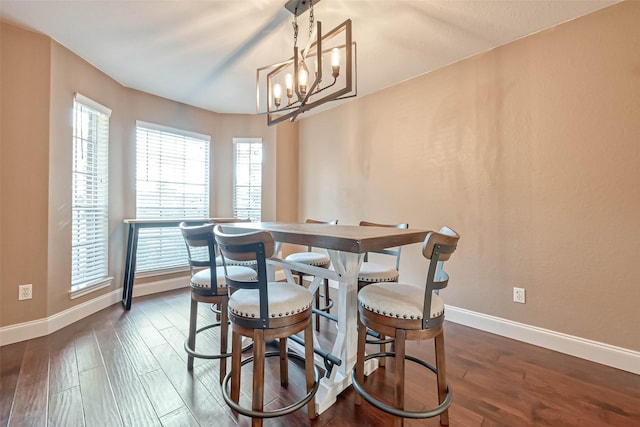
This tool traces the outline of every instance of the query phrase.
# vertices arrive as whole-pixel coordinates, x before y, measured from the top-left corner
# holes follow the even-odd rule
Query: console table
[[[131,309],[133,289],[135,274],[137,249],[139,230],[142,228],[177,227],[180,223],[185,222],[192,225],[202,224],[216,221],[216,218],[186,218],[178,219],[175,218],[171,219],[125,219],[123,223],[128,224],[128,234],[123,285],[123,290],[122,303],[126,311]]]

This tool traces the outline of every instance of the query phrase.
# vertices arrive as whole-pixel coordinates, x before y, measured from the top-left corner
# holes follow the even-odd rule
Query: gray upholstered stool
[[[193,370],[194,357],[205,359],[220,359],[220,382],[226,374],[226,358],[230,356],[228,349],[228,318],[227,313],[228,295],[223,267],[215,267],[215,240],[213,232],[214,224],[210,224],[199,226],[189,226],[185,223],[181,223],[180,227],[186,244],[191,277],[190,281],[191,293],[191,302],[189,319],[189,332],[184,347],[188,355],[187,370]],[[205,354],[196,350],[196,338],[197,334],[214,327],[220,327],[220,341],[219,352],[215,354]],[[212,304],[218,314],[219,322],[212,323],[197,329],[197,316],[198,303]],[[239,266],[233,266],[226,272],[238,280],[250,280],[256,277],[256,271],[250,268]]]
[[[316,416],[314,396],[319,386],[319,374],[314,364],[314,353],[312,317],[312,295],[306,288],[286,282],[268,282],[266,260],[273,256],[275,244],[272,235],[266,231],[233,234],[231,228],[226,229],[221,225],[217,225],[214,232],[225,265],[227,282],[230,291],[229,304],[229,316],[232,327],[232,369],[223,380],[222,393],[225,400],[231,408],[241,414],[252,417],[252,426],[261,426],[263,418],[277,417],[291,413],[307,405],[309,418],[313,420]],[[280,356],[280,382],[285,388],[288,384],[288,357],[304,361],[307,393],[297,401],[281,409],[265,410],[263,406],[265,357]],[[226,258],[240,261],[255,260],[258,276],[255,280],[237,280],[229,272],[230,266],[226,265]],[[253,361],[253,376],[252,403],[251,409],[239,405],[242,366]],[[287,352],[287,338],[304,330],[304,357],[292,352]],[[241,341],[243,336],[253,338],[253,356],[242,361]],[[279,351],[275,352],[265,353],[265,340],[279,339]]]
[[[392,282],[397,282],[399,278],[399,271],[401,251],[401,247],[386,248],[373,253],[385,255],[394,264],[388,263],[378,263],[369,261],[369,253],[365,254],[358,276],[358,290],[371,283]],[[384,224],[365,221],[361,221],[358,225],[365,226],[386,227],[402,229],[408,229],[408,223],[394,224]],[[380,345],[380,352],[384,352],[386,348],[387,343],[393,342],[393,338],[386,338],[383,336],[375,339],[370,339],[366,342]],[[379,362],[381,367],[385,365],[385,360],[383,357]]]
[[[446,381],[443,325],[444,317],[444,302],[438,294],[439,290],[447,286],[449,277],[442,269],[443,264],[456,249],[459,238],[458,233],[444,226],[439,232],[431,232],[426,236],[423,246],[423,256],[430,260],[427,275],[426,286],[396,283],[379,283],[366,286],[359,291],[358,298],[359,315],[358,320],[358,342],[357,359],[352,378],[354,387],[357,392],[355,404],[361,404],[362,398],[379,409],[397,416],[395,426],[402,426],[404,418],[426,418],[439,416],[442,425],[448,425],[448,409],[451,403],[452,395]],[[435,373],[437,378],[438,404],[431,410],[415,412],[404,410],[404,393],[405,359],[415,362]],[[364,361],[374,357],[395,357],[394,374],[394,406],[384,403],[364,389]],[[434,338],[436,360],[435,367],[422,360],[406,354],[406,340],[424,340]],[[386,336],[394,337],[395,351],[370,354],[365,357],[365,349],[367,328]],[[415,397],[422,394],[414,390]]]

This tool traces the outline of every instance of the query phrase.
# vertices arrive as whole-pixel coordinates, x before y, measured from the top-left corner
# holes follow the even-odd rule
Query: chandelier
[[[258,68],[256,73],[257,109],[258,114],[266,114],[269,127],[287,119],[292,122],[302,113],[328,102],[357,96],[356,44],[352,39],[352,26],[350,18],[323,35],[321,21],[314,21],[314,0],[289,0],[284,7],[293,14],[293,56],[285,61]],[[298,17],[309,10],[309,35],[307,44],[302,50],[298,46]],[[261,99],[261,90],[266,96]]]

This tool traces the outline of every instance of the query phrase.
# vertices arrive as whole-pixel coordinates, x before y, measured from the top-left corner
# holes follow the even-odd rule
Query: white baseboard
[[[122,287],[107,293],[45,318],[0,328],[0,346],[6,345],[47,335],[93,314],[122,300]],[[134,285],[133,298],[140,296],[152,294],[189,286],[189,281],[182,278],[175,278],[166,280]]]
[[[497,317],[447,305],[445,312],[446,320],[488,332],[574,356],[640,375],[640,352],[635,351],[586,339],[542,328],[520,323]]]
[[[122,289],[117,289],[108,293],[82,303],[46,318],[12,325],[6,327],[0,328],[0,346],[48,335],[58,330],[90,315],[111,305],[121,300],[122,296]]]
[[[141,284],[136,284],[133,288],[133,298],[181,288],[189,287],[189,277],[179,277],[177,278],[157,281]]]

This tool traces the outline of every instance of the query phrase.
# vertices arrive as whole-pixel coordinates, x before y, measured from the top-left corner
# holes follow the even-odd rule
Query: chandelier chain
[[[294,19],[292,23],[294,32],[294,47],[297,47],[298,31],[297,17],[294,13]]]
[[[314,15],[313,0],[309,0],[310,7],[309,26],[309,38],[311,38],[313,32],[314,18],[315,18]]]

